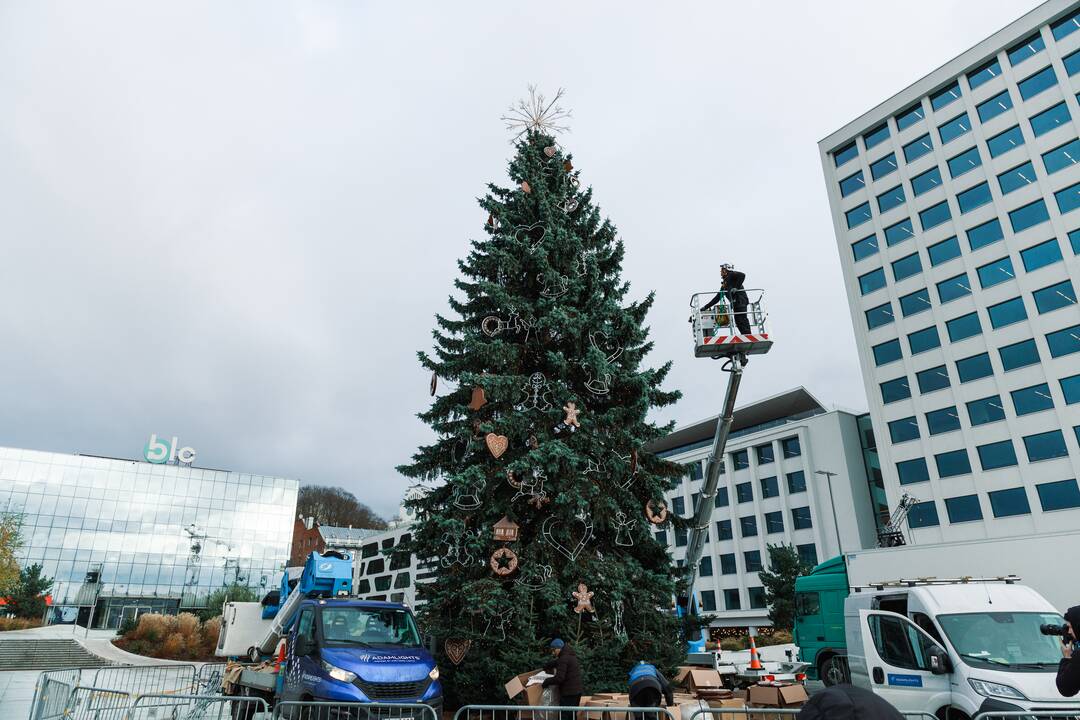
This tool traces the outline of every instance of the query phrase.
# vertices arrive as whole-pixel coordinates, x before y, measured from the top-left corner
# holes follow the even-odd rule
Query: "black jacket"
[[[904,720],[904,716],[894,707],[879,696],[870,691],[850,685],[837,685],[813,694],[798,713],[798,720]]]
[[[742,311],[748,304],[748,298],[743,288],[743,284],[745,280],[745,273],[730,269],[722,282],[721,292],[716,295],[701,308],[702,311],[712,308],[725,296],[735,311]]]
[[[1080,659],[1075,651],[1071,659],[1063,658],[1060,662],[1056,680],[1057,688],[1060,694],[1067,697],[1075,696],[1080,690]],[[1080,629],[1080,606],[1075,606],[1068,609],[1065,614],[1065,618],[1072,625],[1074,636]]]
[[[568,645],[561,649],[559,656],[545,666],[545,670],[554,671],[554,677],[544,680],[543,686],[557,685],[562,696],[581,696],[584,691],[580,666],[577,656]]]
[[[657,703],[661,694],[663,695],[668,706],[674,705],[673,690],[668,680],[657,670],[656,676],[649,676],[640,678],[629,685],[628,692],[632,707],[649,706],[644,704],[635,704],[635,699],[639,697],[642,691],[652,691],[655,695]]]

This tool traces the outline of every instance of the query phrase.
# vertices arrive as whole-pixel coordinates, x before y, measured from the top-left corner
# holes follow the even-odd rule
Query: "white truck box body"
[[[925,578],[990,577],[1015,575],[1045,598],[1060,612],[1080,603],[1080,588],[1075,579],[1075,568],[1080,567],[1080,530],[1067,532],[926,545],[916,545],[868,550],[845,555],[850,586],[861,586],[889,580]]]
[[[218,644],[215,650],[215,655],[221,657],[247,656],[250,648],[257,646],[270,628],[272,620],[262,618],[263,606],[258,602],[229,602],[224,605]]]

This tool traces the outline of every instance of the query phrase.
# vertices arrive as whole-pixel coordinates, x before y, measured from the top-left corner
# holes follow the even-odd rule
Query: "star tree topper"
[[[535,85],[528,86],[529,98],[520,100],[509,108],[508,114],[501,117],[509,130],[517,132],[510,142],[518,140],[521,136],[531,132],[552,136],[558,133],[569,131],[569,126],[564,124],[571,116],[570,111],[563,109],[558,103],[564,94],[564,89],[560,88],[549,103],[542,93],[538,93]]]

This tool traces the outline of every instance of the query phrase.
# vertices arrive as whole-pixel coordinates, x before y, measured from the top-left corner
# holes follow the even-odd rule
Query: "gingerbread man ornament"
[[[589,590],[584,582],[578,584],[578,590],[572,593],[573,598],[578,602],[574,609],[575,613],[581,614],[582,612],[595,613],[592,603],[593,592]]]

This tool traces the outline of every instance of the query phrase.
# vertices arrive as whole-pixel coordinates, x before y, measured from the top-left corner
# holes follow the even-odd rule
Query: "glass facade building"
[[[1080,3],[1050,0],[829,136],[819,145],[886,496],[893,507],[905,491],[921,500],[909,517],[915,543],[946,542],[1069,530],[1080,524],[1080,417],[1077,393],[1071,392],[1080,357],[1080,78]],[[885,175],[873,175],[883,159],[896,168]],[[1058,502],[1049,487],[1065,487],[1068,499]],[[859,174],[871,180],[858,187],[848,180]]]
[[[0,510],[21,514],[23,545],[18,557],[21,564],[41,563],[47,577],[53,577],[51,621],[87,623],[92,613],[94,627],[118,627],[122,620],[146,611],[169,612],[205,606],[208,594],[226,584],[239,583],[258,589],[274,587],[288,559],[299,484],[297,480],[171,464],[161,464],[113,458],[0,448]]]

